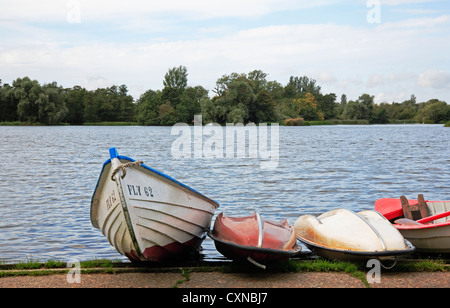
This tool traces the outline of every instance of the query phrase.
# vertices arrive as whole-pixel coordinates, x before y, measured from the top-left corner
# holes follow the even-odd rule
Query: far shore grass
[[[368,125],[370,124],[368,120],[352,120],[330,119],[331,120],[315,121],[303,121],[302,125],[297,126],[307,126],[330,125]],[[72,125],[68,123],[61,123],[54,126],[144,126],[137,122],[86,122],[78,125]],[[0,126],[50,126],[48,125],[44,125],[38,122],[32,123],[28,122],[14,121],[12,122],[0,122]],[[434,124],[432,123],[426,123],[418,122],[414,120],[390,120],[389,123],[384,124]],[[446,123],[439,123],[445,125],[446,127],[450,127],[450,121]],[[283,122],[280,123],[280,125],[285,126]],[[383,124],[376,124],[379,125],[385,125]]]

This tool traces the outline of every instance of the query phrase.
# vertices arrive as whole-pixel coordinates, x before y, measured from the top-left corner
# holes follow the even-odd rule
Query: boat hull
[[[227,217],[222,213],[217,216],[213,230],[207,234],[214,240],[216,249],[227,258],[237,261],[248,260],[250,259],[259,263],[266,263],[286,261],[291,257],[301,252],[301,248],[296,242],[295,234],[292,227],[284,220],[279,222],[262,219],[256,211],[253,215],[244,217]]]
[[[298,239],[318,255],[328,259],[350,261],[364,260],[376,258],[381,259],[390,259],[396,256],[408,254],[414,251],[414,247],[408,242],[403,237],[385,218],[378,213],[373,211],[365,211],[357,213],[348,210],[338,209],[323,214],[317,217],[310,215],[304,215],[299,217],[295,223],[294,226]]]
[[[433,227],[434,228],[408,228],[404,226],[400,226],[395,225],[399,230],[402,235],[407,239],[416,247],[416,251],[418,252],[438,254],[439,253],[446,254],[450,254],[450,222],[448,223],[443,223]]]
[[[299,238],[304,244],[316,254],[321,257],[327,259],[331,260],[344,261],[352,261],[356,262],[361,261],[366,261],[371,259],[388,260],[394,259],[395,257],[405,255],[411,254],[415,249],[414,245],[405,239],[405,243],[407,248],[399,250],[383,251],[359,251],[348,249],[338,249],[336,248],[318,244],[313,242],[309,242],[308,240]]]
[[[115,149],[111,149],[111,159],[105,162],[91,203],[91,220],[94,227],[100,229],[117,251],[133,261],[153,261],[157,262],[184,255],[188,252],[198,250],[210,226],[211,220],[219,204],[166,175],[132,159],[124,156],[119,156]]]

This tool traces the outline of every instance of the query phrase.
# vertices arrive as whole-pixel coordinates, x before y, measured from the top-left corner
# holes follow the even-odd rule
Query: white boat
[[[206,197],[197,191],[146,165],[129,157],[119,155],[115,148],[110,148],[110,158],[104,164],[94,193],[91,202],[91,221],[94,227],[100,229],[117,251],[133,261],[162,261],[172,257],[183,255],[187,252],[198,249],[205,237],[215,211],[220,206],[216,202]]]
[[[325,258],[336,260],[360,260],[376,258],[381,259],[390,259],[395,256],[412,253],[414,248],[389,221],[376,211],[364,211],[357,213],[344,209],[336,209],[323,214],[317,217],[312,215],[306,215],[300,216],[294,224],[294,228],[298,239],[315,252],[316,254]]]

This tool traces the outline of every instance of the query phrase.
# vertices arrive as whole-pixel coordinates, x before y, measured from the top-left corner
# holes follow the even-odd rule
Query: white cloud
[[[97,90],[95,89],[110,87],[114,85],[114,83],[107,79],[103,77],[91,77],[89,78],[84,80],[80,85],[88,90]]]
[[[0,15],[0,19],[31,20],[65,20],[70,11],[79,6],[81,10],[82,20],[115,20],[119,22],[118,18],[126,18],[144,16],[157,16],[161,14],[182,15],[191,19],[212,19],[220,17],[236,17],[245,18],[262,16],[272,12],[321,6],[337,0],[320,0],[316,1],[298,0],[198,0],[194,1],[176,0],[153,1],[141,0],[132,0],[128,1],[118,0],[98,0],[94,1],[80,0],[42,0],[38,1],[20,0],[2,0]]]
[[[430,3],[435,2],[444,1],[446,0],[382,0],[380,1],[382,5],[387,5],[392,6],[403,5],[419,3]]]
[[[388,103],[397,102],[397,103],[402,102],[410,98],[412,94],[404,91],[394,91],[390,90],[392,91],[379,92],[375,94],[375,96],[374,101],[379,104],[379,103],[386,102]]]
[[[413,18],[401,21],[383,23],[378,27],[380,31],[392,31],[399,30],[412,29],[424,31],[429,31],[439,26],[448,26],[450,23],[450,15],[443,15],[435,17],[427,17]]]
[[[210,90],[220,76],[234,72],[245,73],[255,69],[260,69],[269,74],[268,79],[285,84],[291,75],[298,76],[306,75],[317,80],[325,93],[347,94],[349,99],[355,99],[363,93],[384,93],[378,98],[400,96],[415,94],[421,99],[417,89],[425,90],[435,87],[446,87],[446,72],[450,71],[447,53],[450,48],[450,15],[412,19],[371,26],[354,26],[329,23],[258,26],[241,31],[232,23],[196,22],[195,27],[186,21],[175,25],[169,20],[164,18],[164,13],[186,13],[187,18],[211,18],[215,16],[230,16],[248,18],[245,14],[257,16],[266,12],[310,5],[305,1],[295,2],[288,0],[280,2],[281,8],[275,7],[279,1],[273,0],[243,2],[239,13],[230,9],[234,5],[239,5],[240,1],[205,1],[185,2],[171,0],[160,2],[87,1],[81,0],[81,23],[67,30],[66,3],[53,7],[54,1],[46,0],[43,6],[49,8],[48,12],[39,11],[35,2],[21,10],[24,0],[5,1],[6,12],[13,13],[8,19],[1,19],[5,11],[0,12],[0,35],[0,57],[1,77],[5,81],[28,75],[42,82],[57,81],[65,86],[81,85],[89,87],[127,84],[136,98],[147,89],[161,89],[163,77],[169,68],[183,64],[188,68],[190,85],[201,85]],[[45,27],[39,22],[20,22],[12,20],[14,13],[18,17],[42,21],[42,16],[48,14],[50,20],[62,20],[62,29]],[[174,38],[169,37],[174,29],[184,25],[193,27],[196,33],[187,37],[181,35]],[[100,20],[95,26],[101,25],[105,29],[94,35],[90,32],[99,30],[91,25],[96,18]],[[150,35],[145,29],[162,32],[157,35]],[[127,37],[137,37],[138,33],[143,36],[128,42]],[[442,72],[426,71],[436,67],[440,67]],[[120,30],[120,38],[116,39],[116,30]],[[442,99],[450,101],[448,92]],[[153,14],[154,18],[145,18],[146,14]],[[33,17],[32,10],[40,13]],[[123,19],[116,20],[122,13]]]
[[[427,88],[441,89],[445,88],[450,89],[450,73],[442,70],[437,70],[431,69],[426,71],[418,76],[417,82],[420,87]]]
[[[414,81],[417,77],[417,74],[409,72],[398,72],[396,73],[387,73],[389,74],[378,73],[372,74],[368,79],[366,83],[366,87],[369,88],[373,88],[378,86],[382,86],[395,84]]]

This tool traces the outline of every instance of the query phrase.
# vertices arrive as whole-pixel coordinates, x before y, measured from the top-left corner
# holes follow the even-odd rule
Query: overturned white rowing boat
[[[329,259],[344,260],[360,260],[376,258],[383,259],[414,252],[414,247],[407,241],[403,237],[400,233],[389,221],[376,211],[364,211],[357,213],[344,209],[336,209],[318,216],[306,215],[300,216],[294,224],[294,228],[298,239],[310,248],[318,255]]]
[[[94,227],[100,229],[117,251],[133,261],[161,261],[199,248],[210,226],[212,217],[219,205],[214,201],[206,197],[195,190],[181,183],[162,173],[128,157],[119,155],[115,148],[110,148],[110,158],[104,164],[91,203],[91,221]]]

